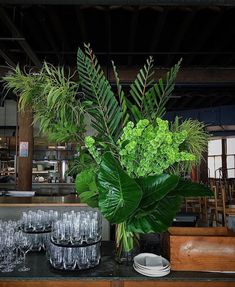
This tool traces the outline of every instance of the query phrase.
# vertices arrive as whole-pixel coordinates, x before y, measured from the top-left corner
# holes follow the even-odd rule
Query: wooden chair
[[[189,197],[185,198],[185,211],[186,213],[189,212],[199,213],[201,215],[202,210],[202,206],[201,197]]]
[[[230,216],[235,216],[235,203],[229,196],[229,191],[225,189],[227,188],[224,186],[220,187],[222,188],[216,190],[215,196],[216,200],[216,207],[215,205],[216,211],[216,220],[217,226],[221,224],[221,225],[226,227],[227,225],[227,217]]]

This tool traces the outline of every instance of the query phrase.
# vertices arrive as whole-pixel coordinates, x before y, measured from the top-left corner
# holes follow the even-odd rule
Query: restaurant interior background
[[[0,77],[4,76],[9,70],[9,66],[15,67],[18,63],[22,67],[37,69],[41,66],[44,60],[55,65],[63,65],[66,69],[75,70],[77,49],[85,43],[90,43],[102,66],[107,77],[114,87],[115,82],[111,67],[112,59],[120,71],[120,76],[124,89],[128,90],[130,83],[145,60],[150,54],[154,57],[156,65],[155,70],[156,79],[160,77],[181,58],[183,59],[181,68],[177,77],[175,89],[167,105],[166,118],[170,120],[176,116],[186,119],[188,118],[197,119],[207,124],[207,129],[212,136],[208,144],[208,152],[204,156],[205,160],[192,173],[193,180],[210,185],[223,184],[230,190],[234,189],[235,168],[235,32],[233,28],[235,23],[235,9],[233,1],[227,1],[225,5],[219,5],[217,1],[185,1],[177,4],[170,1],[161,1],[156,4],[138,1],[71,1],[29,1],[0,1]],[[32,173],[33,188],[37,195],[63,195],[74,193],[74,177],[66,174],[69,163],[76,155],[76,147],[71,143],[56,144],[39,135],[37,125],[34,125],[34,134]],[[14,94],[5,90],[1,81],[0,132],[0,190],[15,189],[17,181],[16,163],[18,122],[17,117],[17,99]],[[183,209],[194,211],[200,204],[194,205],[188,201]],[[89,134],[93,132],[89,126]],[[229,199],[233,200],[233,193]]]

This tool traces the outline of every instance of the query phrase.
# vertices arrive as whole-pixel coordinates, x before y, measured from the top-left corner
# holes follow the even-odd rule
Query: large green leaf
[[[81,202],[85,203],[92,207],[98,207],[98,192],[95,179],[96,174],[95,173],[94,169],[88,169],[81,172],[81,173],[77,175],[75,183],[76,189],[77,192],[80,198]]]
[[[153,203],[152,207],[145,211],[141,209],[134,217],[130,217],[128,221],[128,230],[134,232],[139,233],[143,233],[162,232],[166,231],[171,224],[173,220],[180,208],[182,202],[182,198],[183,197],[169,194],[160,200],[154,203]]]
[[[108,219],[112,223],[120,223],[126,221],[128,218],[136,209],[138,207],[142,197],[142,192],[140,186],[125,172],[117,161],[113,158],[112,154],[108,152],[104,154],[100,167],[97,180],[97,184],[99,193],[99,207],[104,217]]]
[[[175,190],[174,191],[175,194],[178,195],[186,197],[193,197],[200,196],[198,197],[207,196],[213,196],[213,192],[206,186],[202,184],[197,183],[193,183],[189,181],[185,180],[184,180],[181,178]]]
[[[179,177],[174,175],[165,174],[161,174],[159,175],[155,175],[137,179],[137,183],[141,186],[142,190],[144,191],[140,206],[142,207],[140,208],[145,208],[164,197],[172,190],[177,186],[179,179]]]

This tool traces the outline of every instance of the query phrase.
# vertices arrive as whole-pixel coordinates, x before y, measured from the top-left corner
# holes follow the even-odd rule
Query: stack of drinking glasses
[[[47,247],[50,240],[50,234],[52,226],[52,223],[57,220],[59,216],[57,211],[50,210],[48,211],[44,211],[40,210],[34,211],[30,210],[27,212],[23,212],[23,215],[21,221],[21,228],[24,233],[27,233],[28,238],[32,241],[32,246],[31,250],[34,251],[38,251],[45,250]]]
[[[0,272],[11,272],[15,269],[18,264],[23,264],[23,266],[17,270],[21,272],[30,270],[30,268],[25,266],[25,261],[26,253],[32,248],[32,244],[28,237],[24,235],[23,231],[19,231],[20,222],[16,221],[0,221]]]
[[[95,211],[86,211],[76,212],[72,211],[69,213],[63,213],[60,220],[55,221],[52,225],[51,242],[48,252],[48,256],[51,264],[55,269],[73,270],[78,269],[80,270],[94,267],[99,264],[100,258],[101,225],[101,217],[99,212]]]

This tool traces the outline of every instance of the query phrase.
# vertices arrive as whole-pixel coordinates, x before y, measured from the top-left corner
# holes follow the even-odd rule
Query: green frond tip
[[[146,92],[143,103],[144,109],[144,116],[148,118],[152,121],[157,117],[162,117],[165,113],[166,110],[165,107],[174,89],[176,79],[180,66],[182,59],[180,59],[178,63],[171,68],[167,73],[166,77],[164,80],[161,78]]]
[[[84,44],[85,52],[78,48],[77,59],[77,64],[79,75],[79,82],[83,91],[85,95],[85,100],[91,101],[94,104],[88,109],[88,113],[91,115],[92,121],[92,125],[103,139],[112,147],[120,135],[121,128],[122,122],[122,113],[120,105],[113,92],[110,84],[106,78],[104,73],[99,64],[97,59],[94,54],[89,44]]]
[[[144,112],[144,103],[145,95],[147,91],[148,88],[152,85],[154,76],[154,61],[152,57],[151,56],[147,59],[146,63],[142,69],[141,68],[139,72],[136,77],[136,78],[131,85],[130,90],[130,96],[132,97],[134,104],[139,110],[142,115]]]
[[[115,79],[117,88],[117,92],[119,103],[121,109],[122,117],[122,128],[126,125],[129,119],[129,113],[128,113],[126,97],[122,88],[119,77],[116,67],[114,63],[114,61],[111,61],[113,69]]]

